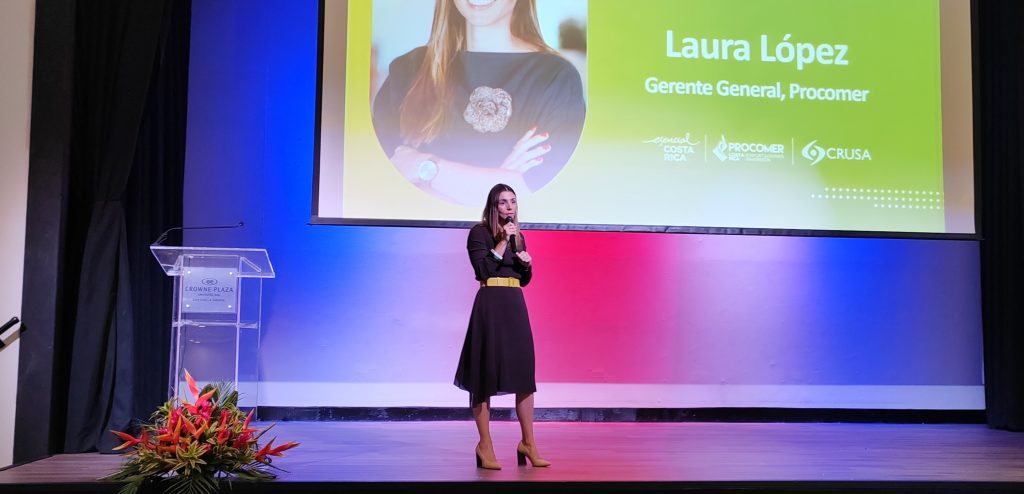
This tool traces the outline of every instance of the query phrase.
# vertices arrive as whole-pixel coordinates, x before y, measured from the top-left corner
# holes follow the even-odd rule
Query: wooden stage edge
[[[756,493],[1024,493],[1024,434],[996,430],[975,424],[755,423],[687,422],[540,422],[535,425],[542,454],[554,464],[549,468],[517,467],[514,450],[520,434],[516,422],[500,421],[492,424],[496,455],[503,468],[500,472],[476,469],[473,455],[477,434],[471,421],[337,422],[279,422],[269,434],[281,441],[295,440],[303,443],[274,464],[284,470],[277,481],[255,484],[236,482],[222,492],[254,493],[275,492],[563,492],[609,493],[618,492]],[[0,471],[0,492],[116,492],[120,485],[95,481],[119,467],[120,456],[87,453],[58,455]]]
[[[798,408],[580,408],[539,408],[535,410],[535,421],[543,422],[815,422],[969,424],[982,424],[986,422],[985,410],[864,409]],[[471,410],[467,407],[291,407],[259,406],[257,413],[262,420],[275,421],[425,421],[472,420]],[[514,408],[492,407],[491,420],[506,421],[516,420]]]

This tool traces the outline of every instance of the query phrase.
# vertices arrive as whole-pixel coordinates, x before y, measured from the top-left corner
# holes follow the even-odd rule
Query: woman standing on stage
[[[540,458],[534,436],[533,423],[535,380],[535,357],[531,326],[521,287],[527,285],[532,279],[532,258],[526,250],[526,242],[518,228],[518,206],[515,192],[509,185],[497,184],[489,191],[481,221],[470,230],[467,242],[468,255],[477,279],[481,284],[475,299],[464,344],[455,377],[455,385],[469,392],[473,414],[480,437],[475,453],[477,466],[488,469],[501,469],[494,453],[489,427],[491,395],[516,393],[516,414],[522,430],[522,440],[516,447],[518,464],[523,466],[527,457],[534,467],[550,466],[550,462]]]

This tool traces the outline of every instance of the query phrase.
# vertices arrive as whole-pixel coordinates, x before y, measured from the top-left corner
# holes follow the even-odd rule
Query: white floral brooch
[[[470,100],[463,114],[464,120],[480,133],[499,132],[505,128],[512,113],[512,99],[508,92],[500,88],[492,88],[485,85],[475,88],[470,97]]]

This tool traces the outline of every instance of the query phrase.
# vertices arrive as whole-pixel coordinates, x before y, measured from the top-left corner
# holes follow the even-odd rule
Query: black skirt
[[[534,342],[522,288],[506,287],[481,287],[477,293],[472,310],[465,340],[453,383],[458,387],[469,392],[471,406],[487,401],[491,396],[514,393],[532,393],[536,391]]]

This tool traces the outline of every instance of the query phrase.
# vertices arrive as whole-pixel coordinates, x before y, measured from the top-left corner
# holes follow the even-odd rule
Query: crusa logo
[[[811,162],[810,165],[814,166],[826,158],[831,161],[869,161],[873,160],[872,155],[870,150],[865,148],[845,147],[831,147],[825,148],[821,146],[817,145],[818,140],[813,140],[802,149],[802,156]]]
[[[802,156],[811,162],[810,165],[813,166],[822,161],[826,156],[825,149],[820,146],[816,145],[817,140],[813,140],[802,149]]]
[[[217,280],[213,278],[205,278],[201,280],[201,283],[209,286],[218,284]]]

